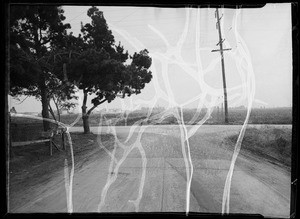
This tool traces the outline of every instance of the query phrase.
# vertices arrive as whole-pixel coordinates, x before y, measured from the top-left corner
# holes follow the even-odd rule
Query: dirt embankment
[[[292,133],[292,129],[288,128],[275,128],[266,126],[259,129],[255,128],[247,128],[242,142],[241,151],[242,154],[247,156],[258,157],[266,161],[276,165],[290,171],[291,167],[291,157]],[[233,149],[237,140],[238,135],[232,135],[226,139],[231,148]]]
[[[69,159],[71,155],[70,150],[70,146],[67,142],[67,138],[65,138],[66,146],[66,150],[63,150],[61,142],[59,137],[55,137],[54,142],[58,145],[58,149],[53,145],[53,156],[49,156],[49,145],[42,143],[24,146],[16,147],[12,148],[12,156],[9,161],[9,170],[11,174],[11,178],[23,172],[30,172],[34,169],[38,170],[37,174],[41,174],[49,169],[56,169],[60,167],[59,161],[65,158]],[[107,142],[113,142],[113,136],[108,134],[99,136],[94,134],[72,133],[71,134],[72,145],[74,156],[76,156],[78,162],[83,160],[77,158],[84,158],[92,155],[100,149],[98,142],[102,142],[109,150],[112,145],[111,143],[107,144]]]
[[[61,140],[58,136],[55,140],[60,151],[53,147],[53,155],[50,156],[49,151],[49,147],[43,143],[39,144],[16,147],[12,148],[12,156],[9,160],[9,187],[10,209],[13,210],[25,204],[28,197],[27,193],[29,194],[33,192],[34,188],[50,182],[54,177],[58,175],[57,173],[61,173],[64,167],[64,160],[67,159],[70,166],[71,164],[71,156],[70,145],[66,143],[66,150],[62,150]],[[71,133],[72,145],[74,154],[75,166],[75,170],[79,170],[86,164],[102,156],[106,156],[106,152],[100,148],[98,142],[102,142],[105,147],[109,150],[113,148],[114,138],[112,135],[101,135],[77,133]]]

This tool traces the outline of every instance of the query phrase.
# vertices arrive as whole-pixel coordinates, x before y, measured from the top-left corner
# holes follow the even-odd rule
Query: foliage
[[[108,27],[102,11],[95,7],[88,9],[87,15],[91,18],[91,23],[82,24],[81,33],[77,38],[71,33],[66,38],[66,49],[61,50],[60,57],[56,56],[56,76],[63,78],[64,75],[62,66],[66,63],[67,80],[77,85],[79,89],[83,90],[85,95],[96,94],[95,98],[91,100],[94,108],[105,101],[110,102],[118,96],[123,98],[132,94],[139,94],[146,84],[150,82],[153,74],[148,70],[151,65],[152,60],[148,55],[148,51],[145,49],[129,57],[128,53],[121,44],[115,45],[114,37]],[[125,64],[129,61],[128,59],[132,60],[130,64]]]
[[[48,109],[50,98],[58,97],[61,101],[72,98],[72,93],[74,93],[74,86],[62,86],[61,81],[53,73],[54,68],[53,64],[49,61],[52,54],[57,53],[56,49],[64,45],[66,36],[66,29],[70,29],[70,25],[62,22],[65,18],[63,14],[64,12],[61,7],[41,5],[17,5],[11,5],[10,12],[10,59],[9,63],[10,75],[10,94],[14,97],[22,95],[29,96],[33,96],[42,101],[42,114],[45,119],[49,117]],[[43,129],[50,128],[46,121]],[[65,95],[61,96],[63,90]]]
[[[70,28],[70,24],[63,24],[62,21],[66,18],[62,15],[64,11],[59,7],[53,6],[40,6],[33,5],[29,6],[13,5],[10,12],[11,15],[10,20],[10,61],[11,83],[12,91],[12,95],[17,95],[22,94],[22,89],[28,89],[32,91],[36,91],[38,79],[42,72],[46,73],[50,71],[51,66],[48,65],[45,57],[51,52],[51,45],[61,41],[66,33],[66,29]],[[29,94],[34,95],[34,92]]]
[[[131,57],[124,49],[120,42],[116,45],[111,29],[110,31],[102,12],[97,7],[92,7],[87,11],[87,15],[91,18],[91,22],[84,25],[82,23],[81,33],[76,38],[71,31],[68,35],[66,30],[70,28],[70,24],[63,24],[64,17],[62,7],[37,5],[29,6],[19,6],[11,6],[10,33],[10,60],[11,84],[10,94],[13,96],[23,95],[30,96],[34,96],[42,101],[43,108],[42,114],[45,119],[49,117],[48,109],[53,114],[50,103],[51,98],[53,100],[57,108],[63,107],[67,108],[74,107],[73,103],[68,100],[75,98],[76,87],[84,91],[83,107],[83,115],[89,115],[95,107],[106,101],[111,102],[118,96],[123,98],[132,94],[139,94],[146,84],[150,82],[152,78],[152,74],[149,70],[152,61],[146,49],[135,53]],[[86,111],[87,95],[96,94],[95,98],[91,100],[94,106],[90,110]]]

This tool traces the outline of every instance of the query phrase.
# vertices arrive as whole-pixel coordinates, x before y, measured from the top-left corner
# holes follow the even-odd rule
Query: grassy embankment
[[[56,136],[54,141],[62,151],[58,151],[54,146],[53,149],[53,154],[51,157],[49,154],[49,149],[47,145],[43,143],[34,144],[21,147],[13,147],[11,151],[10,162],[10,172],[13,173],[13,176],[23,176],[26,172],[30,173],[33,172],[33,169],[40,174],[45,174],[50,173],[64,166],[64,159],[67,158],[69,163],[71,159],[70,144],[66,143],[66,150],[62,150],[61,140],[59,136]],[[100,148],[98,142],[101,141],[108,150],[112,149],[114,142],[114,136],[110,134],[104,134],[100,135],[92,134],[75,133],[71,133],[71,136],[73,153],[76,158],[75,167],[83,164],[81,163],[86,162],[94,156],[99,156],[99,154],[104,154],[107,152]],[[25,176],[20,178],[20,180],[24,179]]]
[[[259,129],[255,128],[250,128],[246,129],[245,135],[242,142],[241,151],[242,155],[245,152],[254,155],[254,156],[263,158],[274,164],[281,166],[289,170],[291,166],[291,158],[292,132],[292,128],[278,128],[270,127],[266,126]],[[232,149],[237,141],[238,135],[234,135],[227,138],[227,140]]]

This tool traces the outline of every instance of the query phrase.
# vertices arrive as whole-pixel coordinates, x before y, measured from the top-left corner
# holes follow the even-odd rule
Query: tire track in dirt
[[[199,208],[203,212],[204,209],[207,212],[218,212],[216,208],[217,204],[213,199],[211,195],[203,188],[199,182],[192,177],[191,187],[191,191],[193,195],[197,201]],[[179,170],[173,165],[167,161],[166,161],[180,176],[186,180],[186,176],[185,172]]]

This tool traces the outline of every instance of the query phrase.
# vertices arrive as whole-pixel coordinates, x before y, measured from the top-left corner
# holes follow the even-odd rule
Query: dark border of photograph
[[[185,1],[173,0],[171,5],[169,1],[155,1],[151,0],[139,2],[133,0],[124,2],[112,0],[91,0],[87,1],[65,0],[44,1],[32,0],[28,1],[13,0],[4,2],[2,9],[2,36],[6,39],[1,41],[5,50],[6,60],[2,59],[3,63],[2,67],[5,73],[1,75],[3,84],[1,88],[4,89],[3,96],[4,104],[3,102],[4,110],[2,108],[4,116],[3,121],[5,135],[2,140],[6,147],[2,146],[1,150],[2,160],[1,158],[2,172],[1,183],[2,187],[1,192],[1,215],[7,218],[41,218],[72,217],[79,218],[102,217],[146,217],[144,216],[156,217],[160,216],[165,217],[179,217],[183,218],[187,215],[181,212],[176,213],[126,213],[118,214],[113,213],[99,214],[91,213],[81,214],[83,213],[63,214],[15,214],[7,213],[7,200],[8,196],[7,189],[7,173],[9,152],[8,148],[9,140],[8,101],[9,80],[8,67],[8,53],[7,49],[8,35],[8,27],[9,19],[7,13],[10,4],[48,4],[71,5],[92,5],[115,6],[166,7],[200,7],[204,8],[208,7],[241,8],[258,8],[263,6],[267,3],[291,3],[290,1],[274,1],[270,2],[254,1],[201,1]],[[298,165],[299,161],[298,156],[299,134],[299,6],[297,2],[292,3],[292,23],[293,55],[293,102],[292,106],[293,110],[292,135],[292,158],[291,181],[291,191],[290,214],[290,218],[295,218],[297,214],[296,210],[299,205],[297,198],[299,194],[299,190],[297,185],[298,173]],[[189,217],[206,218],[265,218],[261,215],[233,214],[227,215],[215,214],[189,213]]]

